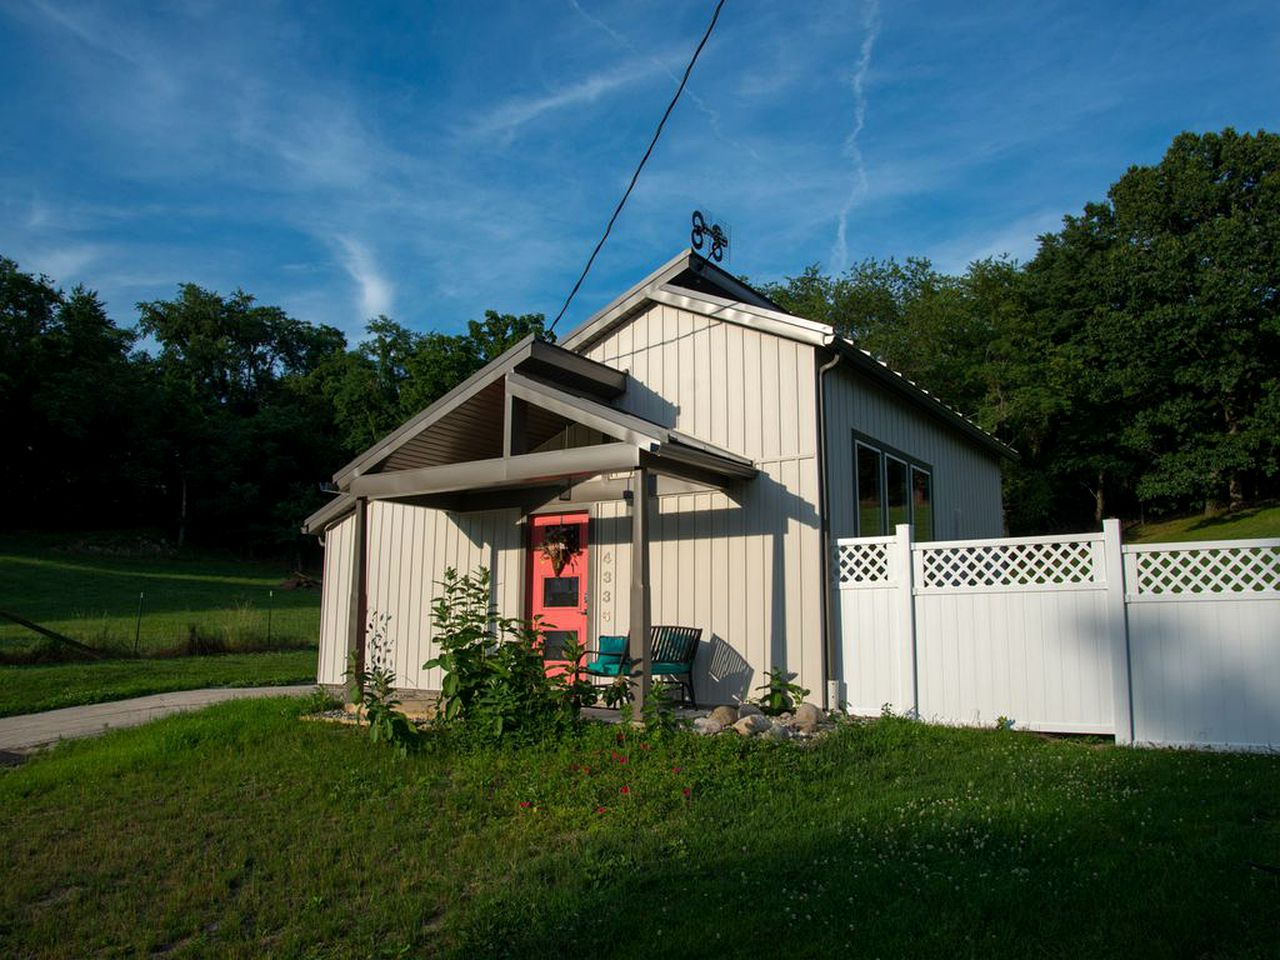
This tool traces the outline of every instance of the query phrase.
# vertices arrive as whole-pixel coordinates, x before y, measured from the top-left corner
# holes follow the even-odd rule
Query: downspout
[[[840,709],[839,681],[836,675],[836,650],[832,627],[831,604],[832,587],[831,562],[829,485],[827,481],[827,423],[825,397],[825,375],[841,362],[841,354],[834,350],[832,359],[819,368],[817,380],[817,402],[819,441],[818,446],[818,483],[819,487],[822,594],[821,619],[824,650],[823,668],[824,698],[827,709]]]

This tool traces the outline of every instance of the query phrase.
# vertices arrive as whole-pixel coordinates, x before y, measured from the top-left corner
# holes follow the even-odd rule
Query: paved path
[[[66,739],[73,739],[97,735],[111,729],[135,726],[175,713],[197,709],[226,700],[290,695],[295,696],[308,694],[316,689],[314,684],[303,685],[231,688],[212,688],[172,692],[118,701],[59,709],[40,713],[0,718],[0,753],[21,754]]]

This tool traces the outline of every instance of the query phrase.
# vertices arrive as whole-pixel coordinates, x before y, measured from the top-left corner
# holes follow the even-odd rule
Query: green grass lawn
[[[0,666],[0,717],[180,690],[230,686],[265,686],[314,681],[316,674],[316,650],[310,649],[199,657],[100,661],[28,666]]]
[[[1246,509],[1213,517],[1201,514],[1133,527],[1125,531],[1125,542],[1136,543],[1268,538],[1280,537],[1280,504]]]
[[[279,587],[290,572],[287,562],[245,562],[230,557],[183,551],[172,557],[111,556],[89,553],[74,546],[75,536],[0,536],[0,607],[91,646],[133,651],[140,592],[143,596],[139,650],[143,653],[185,645],[193,627],[202,635],[234,647],[261,646],[267,640],[268,610],[273,645],[314,645],[318,637],[320,590],[284,590]],[[44,641],[25,628],[0,619],[0,652],[20,653]]]
[[[8,957],[556,957],[1251,957],[1274,956],[1280,921],[1280,879],[1248,863],[1280,864],[1280,757],[1123,749],[1020,733],[936,728],[894,718],[844,727],[814,747],[683,735],[661,742],[594,726],[575,740],[519,750],[466,748],[438,735],[407,761],[369,744],[362,730],[299,721],[302,701],[267,700],[229,704],[63,747],[0,775],[0,955]]]

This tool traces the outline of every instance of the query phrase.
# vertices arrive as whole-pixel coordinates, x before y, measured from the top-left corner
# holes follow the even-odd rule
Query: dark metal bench
[[[662,625],[651,626],[651,673],[652,677],[673,681],[680,685],[689,704],[696,708],[693,678],[693,667],[702,634],[702,628]],[[629,675],[635,665],[626,652],[626,637],[621,635],[599,636],[597,650],[591,651],[584,669],[587,674],[594,677],[607,678]]]

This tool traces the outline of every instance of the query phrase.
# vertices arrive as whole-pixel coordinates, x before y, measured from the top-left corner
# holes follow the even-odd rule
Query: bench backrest
[[[696,654],[702,632],[701,628],[675,626],[655,626],[651,627],[652,660],[656,662],[671,662],[687,664],[692,663]]]

